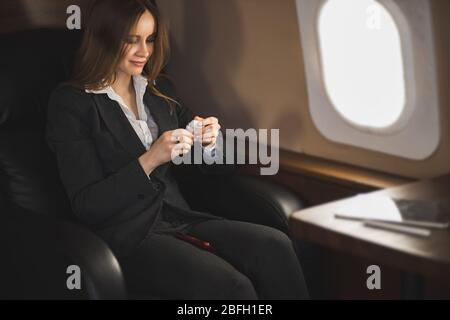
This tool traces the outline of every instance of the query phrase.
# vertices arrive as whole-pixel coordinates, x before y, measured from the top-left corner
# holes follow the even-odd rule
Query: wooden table
[[[447,281],[450,281],[450,230],[433,230],[430,237],[424,238],[384,230],[374,229],[363,226],[362,222],[334,218],[334,213],[339,206],[353,199],[351,198],[341,200],[298,211],[291,215],[290,220],[291,233],[294,237],[316,243],[328,248],[333,249],[349,254],[379,262],[380,264],[389,265],[404,271],[409,275],[428,276]],[[446,199],[450,198],[450,174],[437,178],[418,182],[374,192],[367,193],[407,199],[429,200]],[[416,289],[420,284],[415,276],[414,285]]]

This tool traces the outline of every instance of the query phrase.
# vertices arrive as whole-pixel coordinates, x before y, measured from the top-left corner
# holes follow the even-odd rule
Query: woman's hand
[[[147,175],[148,175],[157,167],[171,160],[177,156],[182,155],[189,152],[193,144],[193,134],[186,130],[182,128],[164,132],[152,145],[149,150],[140,157],[139,158],[140,163]]]
[[[203,146],[214,144],[216,141],[221,127],[219,123],[217,118],[215,117],[201,118],[203,117],[196,116],[193,120],[201,121],[202,125],[201,134],[202,134],[201,141]]]

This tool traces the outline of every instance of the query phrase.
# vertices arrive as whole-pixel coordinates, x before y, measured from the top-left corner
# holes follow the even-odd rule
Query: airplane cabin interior
[[[273,300],[425,300],[450,298],[450,6],[448,0],[9,0],[0,1],[0,299],[5,300],[63,299],[238,300],[244,297]],[[121,255],[144,243],[152,250],[152,237],[142,235],[171,214],[194,218],[238,222],[221,234],[175,232],[180,256],[176,258],[171,246],[160,248],[161,259],[140,255],[139,268],[128,268]],[[184,254],[201,265],[220,259],[250,282],[234,296],[226,297],[213,282],[202,292],[185,262],[173,263]],[[247,254],[248,239],[267,239],[258,229],[281,241],[286,254],[262,240],[254,240],[262,255],[251,249]],[[301,294],[295,281],[286,280],[295,264],[306,283]],[[178,164],[168,150],[162,158],[162,144],[181,147]],[[183,278],[158,287],[173,267]],[[250,272],[239,264],[266,258]],[[59,85],[70,81],[85,84],[85,91]],[[209,150],[213,165],[194,162]],[[238,226],[245,225],[257,234],[240,234]],[[121,79],[132,89],[119,91]],[[200,122],[200,138],[195,138],[196,122]],[[151,25],[153,38],[144,38]],[[194,253],[181,253],[182,246]],[[124,47],[118,36],[125,34]],[[157,260],[170,263],[163,268]],[[177,112],[169,114],[169,105]]]

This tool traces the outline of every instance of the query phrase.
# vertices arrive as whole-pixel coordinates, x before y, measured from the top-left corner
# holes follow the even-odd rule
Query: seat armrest
[[[2,284],[0,288],[0,298],[38,299],[126,299],[125,285],[120,266],[112,251],[102,240],[89,230],[82,226],[50,217],[16,211],[2,214],[0,225],[1,250],[2,258],[0,279]],[[67,283],[73,272],[67,272],[70,265],[78,265],[81,276],[81,290],[74,289],[69,290]]]
[[[286,233],[289,233],[288,221],[289,215],[305,206],[296,194],[283,187],[267,181],[254,177],[233,175],[217,176],[204,175],[200,176],[198,175],[194,177],[184,176],[179,182],[181,191],[185,197],[192,209],[208,212],[223,217],[230,219],[244,221],[266,225],[276,228]]]

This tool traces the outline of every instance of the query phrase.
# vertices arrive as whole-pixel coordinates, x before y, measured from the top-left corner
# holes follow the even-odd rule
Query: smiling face
[[[135,26],[131,31],[125,41],[125,53],[118,65],[118,71],[126,75],[140,75],[142,72],[145,65],[148,61],[152,54],[154,49],[154,42],[156,35],[156,29],[155,20],[151,13],[146,10],[141,16]]]

